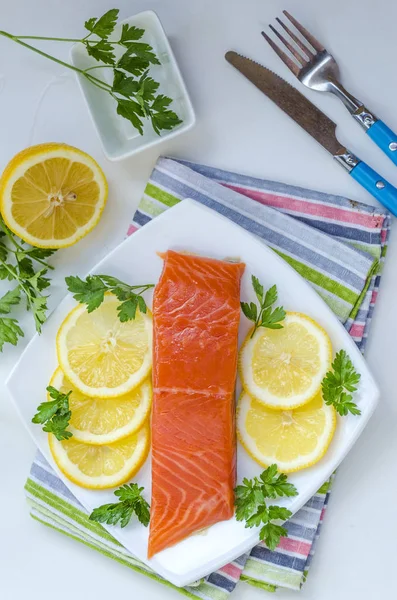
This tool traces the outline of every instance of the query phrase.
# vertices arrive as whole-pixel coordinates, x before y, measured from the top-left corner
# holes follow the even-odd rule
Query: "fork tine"
[[[308,32],[289,12],[283,9],[283,13],[292,23],[305,39],[311,44],[313,48],[319,52],[323,51],[324,48],[317,39]]]
[[[269,26],[272,31],[280,40],[287,48],[299,63],[302,67],[303,66],[307,63],[307,59],[298,52],[275,28],[271,25],[269,25]]]
[[[276,17],[276,20],[279,24],[288,34],[303,52],[306,54],[309,59],[315,56],[315,54],[296,36],[286,25],[280,18]]]
[[[266,40],[274,51],[296,77],[299,75],[300,69],[273,41],[263,30],[262,35]]]

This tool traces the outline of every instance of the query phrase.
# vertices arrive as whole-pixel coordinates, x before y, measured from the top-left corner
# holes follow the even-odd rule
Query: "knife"
[[[339,142],[336,136],[336,124],[321,111],[296,89],[280,77],[265,67],[232,51],[228,51],[225,55],[226,60],[240,72],[318,142],[347,170],[349,174],[393,214],[397,217],[397,189],[378,174]]]

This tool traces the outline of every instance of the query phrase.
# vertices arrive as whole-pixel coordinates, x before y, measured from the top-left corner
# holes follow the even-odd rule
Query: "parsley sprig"
[[[58,440],[66,440],[72,437],[72,433],[67,430],[70,420],[72,414],[69,407],[69,398],[72,392],[70,391],[66,394],[61,392],[52,386],[48,386],[47,390],[50,396],[54,400],[44,402],[39,405],[37,411],[31,422],[38,424],[43,424],[43,431],[53,433]]]
[[[15,35],[0,30],[1,35],[51,60],[80,74],[92,84],[110,95],[117,104],[117,113],[130,122],[143,135],[143,120],[149,120],[155,132],[160,135],[162,130],[171,130],[182,122],[176,113],[170,109],[172,99],[161,94],[157,95],[159,83],[149,76],[150,66],[161,64],[151,45],[140,41],[146,31],[135,26],[123,24],[120,35],[117,39],[111,39],[118,20],[119,9],[111,9],[99,18],[93,17],[85,22],[86,35],[81,38],[67,38]],[[28,44],[23,40],[38,40],[81,43],[89,55],[99,63],[97,66],[81,69],[40,50],[34,46]],[[112,69],[112,83],[94,75],[95,69],[107,69]]]
[[[0,351],[2,351],[5,343],[16,345],[24,334],[16,318],[1,315],[9,315],[25,297],[27,310],[31,310],[34,320],[36,329],[40,334],[42,325],[46,321],[47,305],[47,296],[41,293],[50,285],[50,281],[46,276],[49,269],[54,269],[46,261],[56,250],[44,249],[28,246],[10,231],[0,216],[0,280],[5,280],[16,283],[15,287],[5,293],[0,299]],[[37,268],[39,264],[42,268]]]
[[[292,513],[286,508],[274,505],[268,506],[266,502],[267,497],[272,499],[285,496],[289,497],[296,496],[298,493],[294,485],[287,481],[287,476],[282,473],[278,473],[277,465],[273,464],[261,473],[260,477],[255,477],[252,479],[243,478],[243,484],[236,487],[235,492],[236,520],[241,521],[245,521],[245,527],[251,528],[255,526],[262,526],[259,533],[260,539],[264,541],[269,549],[273,550],[278,546],[281,537],[289,535],[286,528],[274,522],[279,520],[284,521],[291,517]]]
[[[332,370],[327,373],[322,382],[322,387],[323,399],[327,405],[333,405],[340,416],[346,416],[349,412],[353,415],[360,415],[361,413],[353,399],[352,393],[356,392],[361,375],[357,373],[351,360],[347,353],[343,349],[336,354],[332,366]]]
[[[251,335],[251,339],[258,328],[263,327],[273,329],[280,329],[283,327],[280,322],[285,319],[286,314],[283,307],[279,307],[273,308],[274,303],[277,301],[277,288],[275,284],[265,292],[257,277],[253,275],[251,278],[253,288],[259,303],[259,307],[253,302],[249,303],[241,302],[241,308],[245,316],[250,320],[254,322],[254,328]]]
[[[104,300],[105,294],[108,291],[114,294],[121,303],[117,308],[120,321],[124,322],[135,319],[137,308],[143,313],[146,313],[147,307],[144,299],[141,294],[149,289],[154,287],[154,284],[134,285],[130,285],[121,281],[117,278],[105,275],[92,275],[83,280],[79,277],[75,276],[70,276],[65,278],[68,289],[73,295],[78,302],[86,304],[88,312],[91,312],[99,307]]]
[[[118,490],[113,493],[119,498],[119,502],[106,504],[94,509],[89,518],[90,520],[111,525],[119,524],[123,529],[130,521],[131,517],[135,514],[139,521],[147,528],[150,520],[150,507],[146,500],[142,497],[143,487],[139,487],[136,483],[122,485]]]

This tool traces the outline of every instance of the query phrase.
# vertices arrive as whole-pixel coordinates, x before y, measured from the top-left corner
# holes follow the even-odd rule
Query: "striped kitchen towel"
[[[183,161],[160,158],[152,174],[128,232],[130,234],[181,200],[190,197],[216,210],[259,237],[307,279],[337,315],[363,352],[381,280],[381,265],[385,257],[391,217],[378,209],[339,197],[241,175]],[[328,500],[332,479],[324,484],[313,498],[287,522],[288,538],[283,538],[277,550],[271,553],[262,542],[254,547],[249,555],[244,555],[202,580],[186,588],[174,588],[187,596],[207,600],[225,600],[240,580],[268,591],[281,587],[299,589],[305,580],[314,552]],[[33,464],[25,489],[31,505],[31,514],[33,518],[80,541],[117,561],[166,585],[174,587],[137,560],[97,523],[89,521],[86,512],[39,453]]]

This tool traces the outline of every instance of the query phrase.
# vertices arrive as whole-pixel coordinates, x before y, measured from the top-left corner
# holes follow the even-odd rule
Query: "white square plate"
[[[127,239],[96,266],[93,272],[110,274],[133,284],[145,282],[157,282],[162,269],[162,262],[157,253],[168,249],[183,250],[216,258],[238,257],[247,264],[242,283],[242,300],[254,300],[250,275],[255,274],[267,288],[277,283],[280,302],[288,310],[304,312],[320,323],[330,335],[334,350],[346,349],[361,377],[357,398],[357,402],[362,412],[361,416],[350,416],[339,418],[335,436],[325,457],[314,466],[290,476],[299,493],[297,497],[284,499],[279,503],[295,513],[302,507],[332,473],[346,455],[363,430],[377,404],[379,392],[362,356],[346,331],[317,293],[285,262],[256,238],[226,218],[192,200],[185,200],[162,214]],[[197,580],[242,554],[258,542],[258,530],[248,529],[234,519],[213,525],[204,535],[194,535],[155,556],[151,561],[147,559],[148,530],[134,519],[125,529],[108,525],[107,530],[133,554],[175,585],[182,586]],[[46,435],[39,426],[30,423],[36,408],[45,398],[45,389],[56,366],[55,338],[57,330],[67,314],[76,304],[69,294],[54,312],[46,324],[42,335],[34,337],[10,376],[7,385],[25,425],[41,451],[73,494],[89,512],[101,504],[116,501],[112,490],[100,491],[85,490],[68,481],[57,468],[50,454]],[[239,446],[238,451],[238,483],[244,478],[259,474],[263,470]],[[134,480],[145,487],[145,496],[150,500],[151,474],[149,459]],[[249,322],[242,316],[240,328],[240,343],[248,331]],[[147,300],[150,306],[152,300],[149,294]]]
[[[194,126],[195,122],[195,116],[191,101],[171,47],[161,23],[155,11],[148,10],[137,14],[119,23],[112,34],[112,39],[118,39],[123,24],[133,25],[145,30],[145,34],[140,41],[150,44],[162,65],[150,65],[150,76],[160,83],[158,93],[171,97],[173,102],[170,108],[176,112],[183,122],[172,130],[163,131],[160,136],[154,132],[149,122],[145,121],[143,135],[138,132],[129,121],[118,115],[116,111],[117,107],[115,100],[91,83],[83,76],[77,73],[77,78],[82,92],[101,141],[105,154],[109,160],[120,160],[182,133]],[[73,65],[83,70],[92,67],[98,67],[98,62],[88,55],[82,44],[75,44],[70,52]],[[112,85],[111,69],[99,68],[93,73],[97,77]]]

